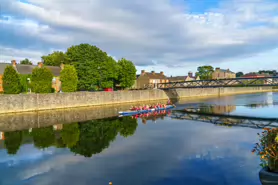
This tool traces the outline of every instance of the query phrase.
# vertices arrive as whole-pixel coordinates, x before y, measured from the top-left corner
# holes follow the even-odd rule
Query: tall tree
[[[41,58],[42,58],[44,64],[48,66],[59,66],[63,63],[67,63],[67,61],[65,59],[65,54],[63,52],[59,51],[54,51],[53,53],[46,56],[42,56]]]
[[[199,67],[198,67],[196,75],[200,77],[201,80],[207,80],[212,79],[212,73],[214,72],[214,68],[211,66],[201,66]]]
[[[118,78],[118,67],[117,63],[112,57],[108,57],[106,61],[103,64],[99,70],[100,77],[99,75],[99,77],[100,83],[99,83],[102,88],[111,88],[115,86],[116,81]]]
[[[20,61],[20,64],[31,65],[32,65],[32,63],[29,59],[25,58],[25,59]]]
[[[70,65],[65,65],[63,70],[61,71],[60,78],[62,85],[61,83],[62,91],[65,92],[75,92],[77,89],[78,82],[78,78],[76,70],[74,66]]]
[[[236,75],[236,77],[241,77],[245,74],[242,72],[237,72]]]
[[[101,86],[101,84],[106,78],[104,70],[105,62],[109,60],[109,58],[105,52],[104,52],[100,49],[98,47],[87,44],[79,44],[81,45],[76,45],[71,47],[67,49],[66,56],[66,61],[70,64],[74,64],[78,74],[78,89],[81,90],[93,90],[97,89],[98,86]]]
[[[123,58],[122,59],[118,61],[118,78],[118,82],[122,88],[127,88],[132,87],[135,82],[136,78],[136,68],[134,64],[130,61]]]
[[[4,93],[7,94],[17,94],[21,93],[22,89],[22,87],[20,83],[20,79],[19,75],[16,70],[15,70],[13,66],[7,66],[4,71],[3,78],[3,85]]]
[[[52,88],[52,83],[53,75],[49,68],[44,67],[40,68],[37,67],[33,69],[31,79],[31,87],[33,92],[38,93],[50,93],[53,91]]]
[[[5,135],[5,146],[8,154],[12,154],[12,155],[16,154],[20,147],[22,142],[22,132],[20,131],[15,131],[11,132],[6,132]]]

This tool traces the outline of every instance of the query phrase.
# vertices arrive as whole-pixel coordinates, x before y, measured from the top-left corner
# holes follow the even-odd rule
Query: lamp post
[[[26,90],[30,92],[31,94],[31,88],[29,88],[30,87],[30,80],[31,82],[30,78],[27,78]],[[28,88],[28,83],[29,85],[29,86]]]

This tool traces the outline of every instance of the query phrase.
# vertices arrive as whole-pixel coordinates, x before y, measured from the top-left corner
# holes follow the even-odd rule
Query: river
[[[176,103],[177,107],[173,111],[136,119],[129,117],[118,118],[114,117],[83,121],[90,116],[81,117],[73,123],[64,124],[58,121],[54,125],[49,123],[31,128],[21,127],[19,123],[9,127],[2,127],[0,146],[0,170],[1,176],[0,185],[94,185],[108,185],[110,181],[115,185],[163,185],[176,184],[199,185],[260,185],[258,174],[261,167],[259,158],[251,153],[254,143],[258,142],[257,132],[261,132],[261,127],[257,127],[246,122],[243,126],[237,123],[233,124],[221,119],[224,124],[214,123],[206,121],[208,117],[200,117],[200,115],[207,114],[224,115],[232,117],[228,119],[231,123],[233,116],[239,117],[241,116],[268,119],[278,117],[278,93],[259,93],[257,94],[239,95],[216,98],[193,100],[184,100]],[[191,117],[182,110],[195,110],[195,116]],[[175,111],[181,111],[177,115]]]

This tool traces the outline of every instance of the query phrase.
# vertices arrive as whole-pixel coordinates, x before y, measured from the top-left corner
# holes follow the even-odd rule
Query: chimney
[[[145,70],[141,70],[141,75],[144,75],[145,74]]]
[[[189,72],[188,75],[191,79],[193,77],[193,73],[191,72]]]
[[[230,69],[227,69],[227,72],[230,72]]]
[[[38,62],[38,67],[41,68],[43,67],[43,62]]]
[[[62,62],[60,66],[61,70],[65,69],[64,68],[64,64]]]
[[[159,73],[164,76],[164,72],[162,71]]]
[[[12,60],[11,62],[13,67],[17,67],[15,66],[17,65],[16,60]]]
[[[218,70],[217,71],[221,69],[218,67],[214,69]]]
[[[155,71],[151,71],[152,74],[155,74]]]

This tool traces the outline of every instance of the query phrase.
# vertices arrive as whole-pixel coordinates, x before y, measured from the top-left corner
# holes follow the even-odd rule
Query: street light
[[[26,90],[30,92],[31,94],[31,89],[29,88],[30,86],[28,88],[28,83],[30,85],[31,80],[29,79],[31,78],[27,78]]]

